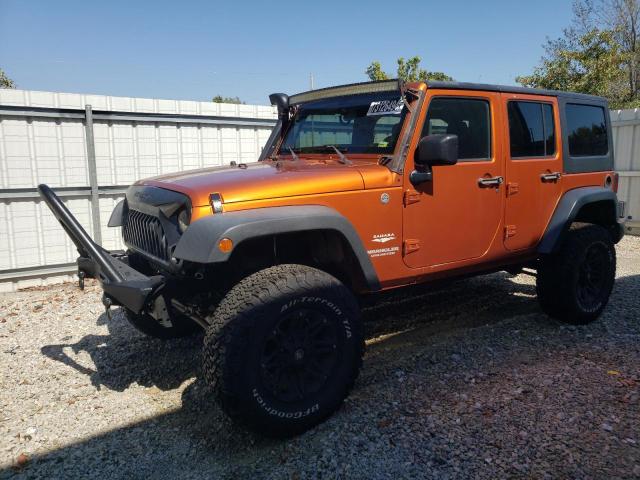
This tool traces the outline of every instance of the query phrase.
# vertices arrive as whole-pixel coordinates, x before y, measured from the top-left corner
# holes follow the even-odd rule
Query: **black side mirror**
[[[458,136],[451,134],[434,134],[423,137],[419,142],[417,150],[413,160],[417,167],[429,167],[439,165],[453,165],[457,163],[458,157]]]
[[[458,157],[458,136],[451,134],[433,134],[421,138],[414,156],[414,162],[416,170],[412,171],[409,178],[412,184],[416,186],[422,183],[432,181],[432,175],[431,167],[438,165],[453,165],[457,163]]]

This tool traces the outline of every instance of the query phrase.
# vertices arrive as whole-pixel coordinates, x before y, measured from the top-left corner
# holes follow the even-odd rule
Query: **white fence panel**
[[[47,275],[72,272],[77,252],[35,190],[38,184],[47,183],[63,195],[63,201],[93,237],[102,236],[102,246],[108,249],[123,248],[118,229],[110,229],[106,225],[116,202],[123,198],[124,189],[138,179],[176,171],[220,165],[231,161],[248,162],[257,159],[276,119],[275,109],[267,106],[222,104],[207,102],[119,97],[0,89],[0,290],[10,290],[18,287],[41,284]],[[93,199],[91,191],[89,150],[95,151],[95,168],[99,195]],[[85,105],[92,105],[94,147],[87,141]],[[99,213],[101,229],[97,233],[93,223],[94,211]]]
[[[619,199],[626,202],[628,215],[627,228],[629,233],[640,234],[640,109],[611,111],[611,115],[613,131],[615,162],[615,167],[620,175],[620,180],[618,194]]]

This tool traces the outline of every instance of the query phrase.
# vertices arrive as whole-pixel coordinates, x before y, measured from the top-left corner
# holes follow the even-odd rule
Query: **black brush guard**
[[[121,253],[107,251],[93,241],[77,220],[48,185],[42,184],[37,187],[40,195],[76,246],[80,255],[77,261],[79,274],[91,278],[97,278],[101,283],[107,300],[104,305],[121,305],[136,313],[140,313],[148,307],[164,286],[165,280],[163,276],[146,276],[129,266],[126,262],[126,256]]]

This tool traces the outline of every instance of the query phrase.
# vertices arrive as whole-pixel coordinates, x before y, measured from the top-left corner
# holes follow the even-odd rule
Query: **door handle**
[[[484,178],[480,178],[478,179],[478,183],[480,187],[499,187],[504,181],[503,177],[501,176],[495,176],[497,177]]]
[[[541,175],[540,177],[542,182],[554,182],[560,179],[562,173],[558,172],[553,172],[555,173],[546,173]]]

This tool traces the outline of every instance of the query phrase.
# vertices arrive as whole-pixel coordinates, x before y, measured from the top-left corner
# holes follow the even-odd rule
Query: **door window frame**
[[[556,117],[557,110],[554,107],[554,103],[548,100],[537,100],[526,98],[509,98],[506,103],[506,117],[505,122],[507,130],[508,139],[509,159],[517,161],[524,160],[532,160],[557,159],[559,149],[558,138],[558,131]],[[554,132],[554,152],[550,155],[517,156],[511,156],[511,131],[509,121],[509,103],[513,103],[511,102],[545,104],[552,106],[552,113]],[[544,111],[542,116],[543,126],[543,134],[545,131],[545,126]]]
[[[491,162],[495,160],[494,137],[494,130],[493,113],[491,98],[477,95],[461,95],[457,92],[453,95],[441,94],[439,93],[435,94],[430,98],[425,110],[419,132],[418,141],[423,138],[422,134],[426,125],[430,108],[433,100],[443,98],[449,99],[470,100],[477,100],[485,102],[488,107],[488,126],[489,156],[484,158],[459,158],[458,162],[466,164],[471,163],[482,163]]]

